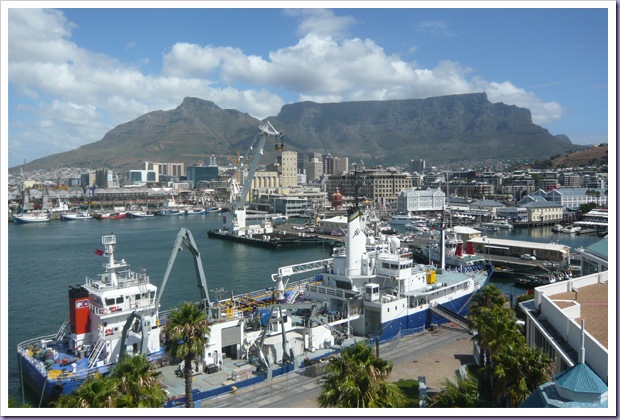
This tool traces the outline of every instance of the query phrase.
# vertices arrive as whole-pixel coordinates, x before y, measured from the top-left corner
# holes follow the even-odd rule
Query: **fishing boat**
[[[105,212],[103,213],[98,213],[93,216],[95,218],[99,220],[118,220],[127,218],[127,213],[125,212]]]
[[[127,217],[132,218],[145,218],[154,217],[154,213],[150,211],[144,210],[129,210],[131,211],[127,211]]]
[[[49,222],[51,219],[48,212],[40,209],[38,210],[32,210],[33,206],[29,198],[29,192],[25,188],[23,170],[21,171],[22,183],[20,190],[20,202],[19,214],[13,213],[12,216],[12,221],[17,224],[28,224]]]
[[[184,214],[188,216],[195,215],[201,215],[205,214],[206,211],[205,208],[187,208],[184,212]]]
[[[17,224],[39,223],[50,222],[50,217],[48,213],[39,211],[34,211],[32,212],[25,212],[27,213],[22,212],[19,214],[13,214],[12,217],[13,222]]]
[[[62,221],[85,220],[89,220],[93,218],[93,216],[88,210],[84,211],[78,210],[79,211],[65,212],[61,212],[60,214],[60,218]]]
[[[107,258],[104,273],[95,278],[87,278],[83,285],[69,287],[69,317],[55,334],[34,338],[18,344],[17,353],[22,383],[28,386],[46,401],[54,401],[59,395],[71,393],[86,379],[97,373],[106,374],[112,369],[122,352],[147,354],[150,360],[155,360],[164,355],[160,345],[160,324],[156,299],[157,287],[151,283],[144,269],[139,273],[133,271],[124,259],[118,260],[114,259],[115,235],[102,236],[103,250],[97,249],[96,253]]]

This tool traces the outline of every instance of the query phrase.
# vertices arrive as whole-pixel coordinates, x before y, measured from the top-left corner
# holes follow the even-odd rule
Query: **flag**
[[[98,249],[96,249],[95,253],[100,256],[104,255],[105,251]]]

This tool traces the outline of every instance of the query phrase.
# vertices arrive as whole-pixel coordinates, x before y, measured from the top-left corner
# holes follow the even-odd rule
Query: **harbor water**
[[[83,284],[86,277],[95,277],[102,272],[107,259],[95,254],[97,248],[102,249],[101,236],[113,234],[117,237],[116,257],[125,259],[135,271],[145,269],[153,284],[160,286],[179,229],[184,227],[191,231],[201,253],[211,300],[216,301],[216,290],[224,288],[221,297],[274,287],[271,276],[281,266],[328,258],[332,249],[327,245],[298,248],[272,250],[207,237],[207,231],[221,227],[222,217],[218,214],[206,214],[201,216],[155,217],[142,219],[94,220],[17,225],[11,223],[7,226],[8,238],[8,320],[8,340],[3,336],[3,350],[7,352],[9,394],[21,402],[20,378],[15,350],[18,343],[27,339],[55,333],[68,317],[68,286]],[[173,308],[183,301],[195,301],[199,299],[196,275],[191,254],[185,251],[179,253],[162,297],[162,309]],[[574,248],[591,244],[601,239],[591,235],[579,236],[553,233],[550,226],[541,228],[502,230],[488,233],[487,236],[547,243],[554,241]],[[496,283],[506,294],[516,296],[523,293],[524,289],[516,288],[511,281],[503,280]]]

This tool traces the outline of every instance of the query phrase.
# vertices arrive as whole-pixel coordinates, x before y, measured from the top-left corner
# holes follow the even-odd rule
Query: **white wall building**
[[[399,194],[397,198],[397,208],[399,213],[430,211],[440,211],[444,208],[445,202],[445,193],[440,188],[423,190],[415,188],[404,188]]]

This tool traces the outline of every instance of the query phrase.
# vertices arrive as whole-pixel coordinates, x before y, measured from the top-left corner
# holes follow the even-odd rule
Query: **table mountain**
[[[424,159],[431,161],[454,159],[542,159],[578,148],[565,136],[553,136],[545,129],[532,123],[530,110],[516,106],[489,102],[485,93],[476,93],[408,100],[366,101],[323,104],[308,102],[285,105],[277,116],[267,118],[277,129],[284,131],[285,149],[301,152],[329,153],[352,160],[364,159],[366,163],[405,163],[412,159]],[[27,164],[24,169],[49,169],[65,166],[96,168],[105,167],[123,170],[142,168],[142,161],[199,163],[212,154],[231,157],[245,152],[261,121],[236,110],[222,109],[212,102],[196,98],[185,98],[180,106],[172,110],[151,112],[112,129],[100,140],[73,150],[39,159]],[[271,163],[269,154],[260,163]],[[269,145],[266,151],[274,149]]]

